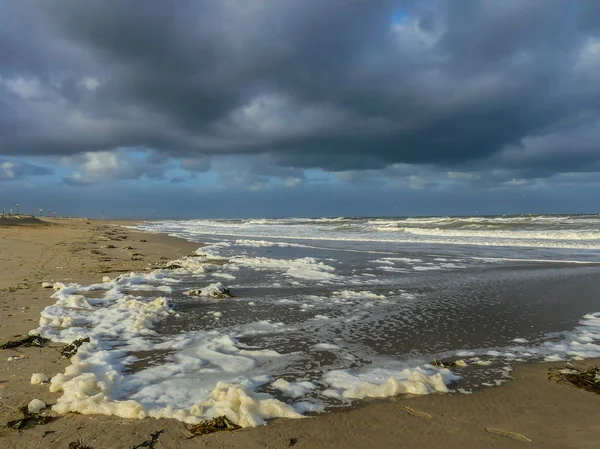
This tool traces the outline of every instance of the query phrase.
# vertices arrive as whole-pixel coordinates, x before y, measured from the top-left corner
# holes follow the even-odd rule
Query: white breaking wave
[[[535,231],[522,231],[508,230],[504,231],[484,230],[472,230],[464,229],[456,230],[452,229],[430,228],[413,228],[405,227],[401,228],[393,227],[381,227],[377,230],[388,232],[401,232],[410,234],[432,236],[455,237],[470,237],[485,238],[508,239],[525,239],[534,240],[538,239],[547,240],[563,240],[567,241],[574,240],[600,240],[600,232],[580,231],[575,232],[558,230],[554,231],[545,230]]]
[[[523,216],[519,217],[439,217],[384,219],[353,219],[349,218],[321,219],[202,220],[155,222],[142,225],[143,230],[166,231],[184,237],[199,237],[203,235],[217,235],[237,238],[236,243],[256,247],[271,245],[280,247],[293,246],[301,247],[301,244],[288,241],[357,242],[447,244],[478,246],[495,246],[535,248],[600,249],[600,216]],[[287,242],[275,241],[270,239],[287,240]]]

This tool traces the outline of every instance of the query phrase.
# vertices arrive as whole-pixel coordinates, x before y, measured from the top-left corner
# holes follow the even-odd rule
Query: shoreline
[[[453,394],[412,397],[399,396],[375,401],[365,401],[355,408],[337,410],[304,420],[277,419],[265,426],[233,432],[222,432],[186,441],[186,425],[174,420],[148,418],[136,421],[101,415],[60,415],[51,423],[19,432],[4,428],[5,422],[18,417],[14,410],[36,397],[51,405],[59,395],[48,391],[47,385],[30,385],[31,373],[43,372],[51,376],[63,371],[70,361],[60,359],[59,345],[52,344],[42,348],[19,348],[0,351],[5,361],[0,367],[0,444],[4,447],[68,447],[70,442],[79,439],[95,448],[128,448],[147,440],[153,432],[164,429],[157,447],[287,447],[295,440],[293,446],[310,448],[357,447],[432,447],[441,443],[446,447],[517,447],[522,445],[564,448],[593,447],[600,438],[600,427],[595,423],[600,409],[600,396],[552,383],[546,379],[547,368],[565,363],[529,363],[517,365],[514,374],[517,379],[499,387],[489,387],[471,395]],[[142,271],[165,259],[175,259],[192,253],[202,245],[162,234],[137,231],[120,227],[141,221],[99,221],[83,219],[50,219],[45,225],[0,226],[0,291],[2,295],[0,310],[0,341],[4,342],[36,327],[42,310],[53,303],[50,290],[42,288],[41,282],[62,281],[84,283],[99,282],[103,276],[115,276],[122,272]],[[520,433],[532,439],[533,443],[525,443],[484,431],[483,427],[493,427]],[[403,410],[403,405],[431,414],[431,419],[415,417]],[[7,356],[24,355],[22,360],[6,362]]]

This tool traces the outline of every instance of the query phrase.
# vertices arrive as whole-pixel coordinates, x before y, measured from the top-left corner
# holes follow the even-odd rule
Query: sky
[[[600,0],[181,0],[173,3],[160,0],[0,0],[0,211],[20,208],[21,212],[51,211],[63,215],[143,218],[450,215],[544,213],[600,213]]]

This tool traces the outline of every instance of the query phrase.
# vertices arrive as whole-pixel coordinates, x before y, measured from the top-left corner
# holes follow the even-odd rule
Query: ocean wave
[[[382,227],[377,229],[384,232],[396,232],[419,235],[450,237],[466,237],[489,238],[514,239],[520,239],[537,240],[535,239],[568,241],[577,240],[600,240],[600,232],[584,231],[567,231],[557,230],[551,231],[547,230],[533,231],[504,231],[482,230],[469,230],[465,229],[459,230],[454,230],[435,228],[414,228],[408,227],[398,228]]]

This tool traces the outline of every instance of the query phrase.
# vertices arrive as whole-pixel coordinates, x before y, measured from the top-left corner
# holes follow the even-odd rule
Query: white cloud
[[[6,161],[7,162],[0,163],[0,179],[14,179],[15,177],[15,170],[14,170],[16,165],[12,162]]]
[[[143,176],[154,178],[159,178],[168,170],[173,167],[171,162],[156,164],[149,160],[149,153],[143,152],[137,152],[130,150],[121,149],[112,151],[87,152],[80,156],[62,158],[62,165],[72,166],[75,165],[79,167],[71,177],[65,180],[67,183],[85,185],[97,183],[104,181],[128,179],[137,179]]]
[[[100,85],[100,83],[98,79],[91,77],[86,77],[81,80],[81,84],[88,90],[91,91],[95,91]]]
[[[32,164],[26,162],[5,160],[0,159],[0,181],[8,181],[21,179],[25,177],[30,176],[50,174],[52,170],[48,168]]]
[[[36,100],[44,98],[45,94],[44,90],[38,81],[32,78],[31,79],[27,79],[20,77],[15,78],[5,79],[3,82],[8,90],[22,99],[27,100]]]

